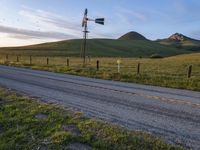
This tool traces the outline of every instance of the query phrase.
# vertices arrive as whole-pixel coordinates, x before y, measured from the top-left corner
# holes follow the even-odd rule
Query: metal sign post
[[[121,60],[119,59],[117,60],[118,68],[118,73],[120,73],[120,68]]]

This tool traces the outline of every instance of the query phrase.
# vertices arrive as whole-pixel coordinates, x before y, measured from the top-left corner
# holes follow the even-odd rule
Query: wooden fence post
[[[30,56],[30,65],[32,65],[32,56]]]
[[[192,72],[192,65],[190,65],[188,69],[187,77],[190,78],[191,78]]]
[[[8,55],[6,55],[6,61],[8,61]]]
[[[47,56],[47,65],[49,65],[49,58]]]
[[[67,67],[69,67],[69,59],[67,57]]]
[[[96,65],[97,71],[99,71],[99,60],[97,60]]]
[[[137,68],[137,74],[140,74],[140,63],[138,63]]]

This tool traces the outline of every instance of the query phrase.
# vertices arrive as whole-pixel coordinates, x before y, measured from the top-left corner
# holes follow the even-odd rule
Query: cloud
[[[51,39],[60,40],[76,38],[80,38],[81,36],[81,25],[77,23],[77,21],[69,18],[69,20],[59,15],[49,12],[41,10],[37,10],[30,8],[26,6],[22,6],[22,10],[19,11],[19,15],[20,15],[30,22],[28,29],[18,28],[5,25],[0,25],[0,32],[2,33],[6,33],[7,37],[17,39]],[[36,31],[38,30],[38,27],[40,31]],[[64,34],[67,33],[69,34]]]
[[[34,9],[24,6],[21,7],[23,8],[19,13],[19,14],[27,19],[33,24],[42,28],[42,29],[51,28],[55,30],[64,31],[65,31],[75,36],[80,36],[81,27],[80,22],[81,18],[77,17],[80,20],[76,20],[73,18],[65,17],[49,12],[41,10]]]
[[[64,16],[59,15],[54,13],[42,10],[36,9],[31,8],[26,6],[21,6],[21,9],[18,13],[20,19],[20,23],[19,20],[13,27],[13,24],[0,24],[0,32],[2,36],[4,38],[0,40],[0,44],[5,46],[10,45],[15,46],[32,44],[52,41],[56,41],[70,39],[82,38],[82,30],[83,30],[81,26],[82,14],[77,15],[72,17]],[[115,34],[115,28],[111,25],[110,21],[106,26],[95,25],[95,23],[91,23],[89,26],[89,31],[93,31],[89,34],[89,38],[110,38],[114,36],[113,31]],[[104,15],[101,16],[105,17]]]
[[[58,39],[62,40],[64,39],[75,38],[74,36],[58,32],[49,32],[37,31],[24,29],[20,29],[12,27],[4,26],[0,25],[0,32],[2,33],[6,33],[9,37],[13,38],[22,39]]]
[[[144,13],[136,11],[134,11],[122,8],[118,8],[118,11],[116,15],[124,22],[130,25],[133,25],[136,21],[139,22],[143,22],[147,21],[147,17]]]
[[[42,29],[47,29],[52,28],[50,29],[55,30],[61,32],[65,32],[70,34],[77,38],[82,38],[82,30],[83,30],[81,26],[82,14],[75,16],[72,17],[66,16],[65,17],[51,12],[43,11],[45,10],[33,9],[26,6],[22,6],[22,10],[18,13],[23,17],[24,17],[29,20],[32,24],[35,24],[35,26],[39,26]],[[92,31],[89,35],[90,38],[109,38],[114,37],[111,35],[113,30],[113,26],[111,27],[107,24],[104,26],[96,25],[93,23],[92,22],[89,26],[89,30],[93,30]],[[105,14],[104,14],[96,12],[92,15],[95,16],[101,16],[105,17]],[[107,32],[106,34],[104,30],[108,31]]]
[[[195,30],[197,31],[193,31],[188,35],[196,39],[200,40],[200,30]]]

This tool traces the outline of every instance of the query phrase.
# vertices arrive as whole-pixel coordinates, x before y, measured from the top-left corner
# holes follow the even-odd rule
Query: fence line
[[[0,59],[8,63],[10,62],[34,65],[45,65],[49,66],[54,65],[63,65],[68,67],[75,68],[78,66],[81,67],[82,65],[82,60],[79,58],[58,57],[54,57],[34,56],[24,56],[14,55],[16,56],[9,55],[5,55],[3,58],[1,55]],[[172,72],[168,73],[166,70],[162,71],[160,70],[158,71],[155,69],[151,71],[149,71],[149,68],[145,68],[145,66],[146,66],[144,62],[143,63],[137,62],[135,61],[131,66],[129,62],[129,65],[121,64],[120,66],[121,70],[120,73],[128,72],[129,73],[134,73],[138,75],[143,74],[152,74],[156,75],[157,74],[168,76],[184,76],[188,78],[188,79],[194,77],[192,76],[196,75],[200,76],[200,71],[194,71],[193,66],[194,65],[188,65],[188,67],[186,68],[182,68],[185,70],[185,74],[184,71],[180,72]],[[116,70],[114,71],[117,72],[117,63],[113,60],[112,62],[105,64],[107,63],[96,58],[92,59],[93,58],[89,58],[88,65],[88,67],[95,67],[95,61],[93,60],[96,60],[96,71],[102,71],[100,70],[107,71],[105,70],[110,71]],[[46,64],[45,61],[45,57],[46,59]]]

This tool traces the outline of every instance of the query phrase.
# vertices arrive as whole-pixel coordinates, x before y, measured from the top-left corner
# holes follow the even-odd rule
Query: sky
[[[89,38],[117,38],[126,33],[131,31],[135,31],[143,35],[147,38],[153,40],[166,38],[173,34],[178,32],[190,37],[200,40],[200,0],[0,0],[1,13],[0,14],[0,47],[15,46],[27,45],[55,41],[80,38],[83,36],[81,24],[85,8],[88,8],[88,17],[92,19],[100,17],[105,17],[105,24],[104,26],[96,24],[93,22],[89,22],[88,28],[90,29]]]

